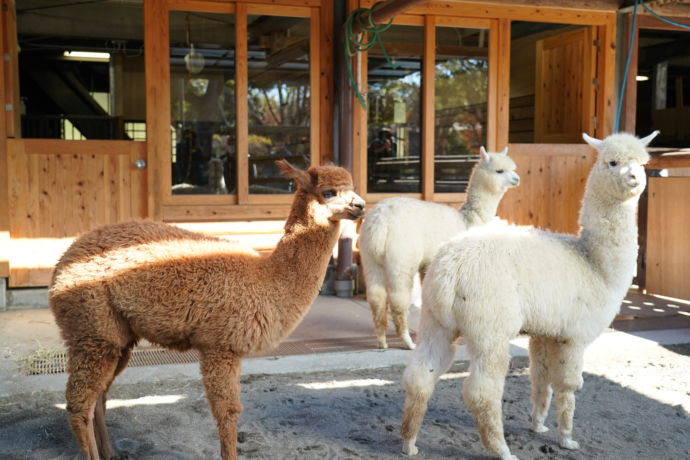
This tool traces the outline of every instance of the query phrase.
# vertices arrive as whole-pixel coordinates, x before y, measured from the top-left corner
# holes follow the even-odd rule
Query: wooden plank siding
[[[498,209],[498,216],[518,225],[530,225],[559,232],[575,234],[579,230],[578,215],[587,177],[595,158],[595,152],[587,145],[549,144],[509,144],[509,154],[517,164],[517,171],[521,178],[521,184],[507,193]]]
[[[11,249],[9,253],[10,286],[18,286],[47,284],[53,266],[68,243],[75,237],[100,225],[147,216],[141,202],[146,196],[138,196],[145,188],[145,172],[134,167],[133,159],[144,155],[146,143],[125,141],[70,141],[39,139],[7,139],[7,158],[9,177],[9,229]]]
[[[690,227],[690,208],[683,197],[690,196],[690,177],[673,177],[663,178],[653,177],[649,179],[648,190],[648,210],[646,256],[646,292],[690,300],[690,239],[688,231]]]

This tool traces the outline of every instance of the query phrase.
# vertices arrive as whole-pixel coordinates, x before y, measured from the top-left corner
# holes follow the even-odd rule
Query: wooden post
[[[435,64],[436,32],[434,15],[425,16],[422,67],[422,118],[422,139],[421,164],[421,175],[420,173],[422,199],[428,201],[434,201],[435,181],[434,177],[435,143],[435,132],[434,128],[435,108]]]
[[[4,108],[7,102],[5,89],[8,85],[8,63],[4,59],[0,59],[0,111],[0,278],[9,277],[9,254],[10,234],[9,201],[8,155],[7,146],[7,127],[10,118]],[[4,55],[8,52],[6,23],[8,14],[6,8],[0,8],[0,54]],[[4,310],[5,292],[5,282],[2,278],[0,282],[0,305]],[[12,7],[14,2],[9,2]]]

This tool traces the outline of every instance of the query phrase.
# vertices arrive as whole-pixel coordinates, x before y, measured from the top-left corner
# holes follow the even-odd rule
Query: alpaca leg
[[[110,459],[113,454],[112,445],[110,441],[105,423],[105,417],[107,394],[114,380],[126,366],[131,356],[131,347],[124,349],[112,377],[105,390],[99,396],[95,406],[94,415],[94,425],[96,442],[100,456],[105,459]]]
[[[373,267],[371,262],[366,271],[367,285],[367,299],[371,309],[374,328],[379,349],[387,349],[386,331],[388,326],[387,319],[387,307],[388,297],[382,268],[377,266]]]
[[[463,395],[465,402],[475,419],[484,446],[504,460],[511,460],[517,458],[511,455],[504,436],[501,405],[505,379],[509,364],[508,343],[486,343],[481,350],[473,350],[474,347],[469,347],[471,355],[470,374],[465,380],[463,390]]]
[[[404,372],[403,382],[406,392],[406,398],[401,429],[403,440],[403,452],[409,455],[416,455],[418,451],[416,445],[416,438],[427,409],[428,402],[434,390],[435,385],[440,377],[449,367],[455,355],[454,335],[445,329],[429,314],[423,310],[420,322],[419,346],[415,349]]]
[[[201,357],[201,371],[208,401],[213,415],[216,421],[221,447],[221,456],[223,460],[235,460],[237,456],[237,423],[243,408],[240,401],[240,381],[241,359],[236,355],[224,352],[213,352],[205,351]]]
[[[579,444],[572,439],[573,421],[575,406],[575,397],[574,392],[582,387],[583,382],[582,375],[584,351],[582,347],[568,343],[555,343],[549,349],[549,361],[552,367],[552,383],[554,387],[557,412],[557,419],[559,434],[559,443],[561,447],[568,449],[579,449]]]
[[[106,459],[110,459],[113,454],[112,446],[107,432],[107,428],[105,424],[105,416],[106,392],[104,392],[99,395],[95,405],[94,414],[94,429],[97,448],[100,458]]]
[[[539,433],[548,431],[548,429],[544,424],[550,405],[553,391],[549,380],[547,360],[547,348],[546,343],[548,339],[537,337],[531,337],[529,344],[530,371],[532,412],[531,414],[533,431]]]
[[[411,299],[411,295],[414,279],[414,273],[399,273],[394,276],[388,274],[390,289],[389,295],[391,314],[396,330],[397,335],[401,338],[408,349],[414,349],[415,345],[410,336],[408,324],[408,316]]]
[[[109,385],[120,357],[115,355],[114,350],[101,347],[94,347],[87,350],[69,350],[69,376],[66,389],[67,410],[70,414],[69,423],[72,431],[85,459],[90,460],[99,460],[99,450],[94,430],[94,416],[98,400]]]

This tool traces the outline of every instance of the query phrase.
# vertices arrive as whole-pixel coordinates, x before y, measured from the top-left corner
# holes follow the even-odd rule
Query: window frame
[[[322,159],[320,150],[323,143],[321,138],[322,112],[321,96],[323,88],[321,78],[322,46],[320,42],[321,28],[321,8],[312,2],[307,2],[307,6],[236,2],[226,3],[204,0],[152,0],[145,2],[146,48],[147,134],[149,149],[149,215],[154,219],[166,221],[195,221],[229,219],[279,218],[286,215],[293,198],[291,194],[249,194],[248,136],[248,54],[247,19],[249,15],[263,15],[308,18],[310,22],[310,166],[319,165]],[[236,167],[236,193],[220,195],[172,195],[171,137],[169,131],[171,124],[170,101],[170,66],[169,15],[171,11],[186,11],[229,14],[235,14],[235,65]]]
[[[466,193],[438,193],[434,191],[435,153],[435,89],[436,27],[447,27],[486,29],[489,33],[488,58],[489,74],[487,101],[487,148],[492,149],[495,143],[498,122],[497,113],[498,87],[498,33],[499,21],[495,19],[475,18],[453,16],[404,14],[395,17],[393,24],[398,25],[418,26],[423,28],[423,40],[421,100],[421,185],[419,193],[368,193],[367,147],[369,143],[367,125],[368,113],[357,104],[358,109],[355,113],[355,124],[360,134],[356,139],[355,150],[359,163],[358,183],[358,188],[369,203],[375,203],[391,197],[401,196],[445,203],[459,203],[466,200]],[[361,53],[361,58],[357,58],[359,63],[359,75],[363,76],[361,86],[367,87],[368,53]],[[385,47],[385,31],[383,41]]]

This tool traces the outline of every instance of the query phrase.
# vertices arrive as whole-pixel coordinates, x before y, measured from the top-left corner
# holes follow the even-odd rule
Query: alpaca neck
[[[604,192],[599,192],[588,186],[585,193],[580,218],[580,241],[594,268],[603,275],[604,279],[610,284],[620,285],[620,289],[627,288],[632,279],[636,265],[638,248],[636,213],[639,196],[622,201],[616,199]]]
[[[468,191],[467,200],[460,209],[460,213],[468,227],[485,223],[489,221],[495,217],[499,203],[503,193],[497,193],[480,184],[471,184]]]
[[[287,300],[276,307],[283,310],[278,316],[281,322],[277,327],[277,336],[286,336],[308,311],[322,284],[326,270],[339,235],[339,222],[330,220],[324,213],[323,207],[305,193],[298,191],[285,227],[285,232],[272,254],[266,260],[266,268],[272,279],[278,282],[273,288],[277,297]]]

